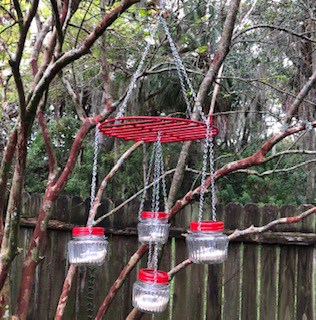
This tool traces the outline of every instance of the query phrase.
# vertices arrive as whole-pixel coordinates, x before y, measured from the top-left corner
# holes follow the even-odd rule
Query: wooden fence
[[[153,317],[146,315],[143,319],[199,320],[203,319],[212,320],[221,319],[233,320],[237,319],[262,320],[312,320],[315,312],[315,275],[316,271],[315,230],[315,214],[298,224],[278,226],[271,232],[245,237],[230,243],[227,261],[221,265],[208,266],[200,265],[191,265],[177,274],[172,283],[172,293],[168,310]],[[101,223],[109,236],[109,249],[106,265],[95,269],[80,268],[71,291],[65,318],[70,320],[93,319],[108,290],[139,245],[136,233],[138,202],[134,202]],[[44,258],[37,269],[36,280],[33,290],[29,318],[38,320],[53,319],[56,307],[68,266],[67,257],[67,244],[72,226],[85,224],[89,205],[89,199],[85,201],[78,197],[61,197],[57,201],[47,237],[46,250],[41,254]],[[262,207],[252,204],[243,206],[231,203],[226,206],[217,205],[218,218],[224,220],[227,232],[252,225],[262,225],[279,217],[295,215],[309,207],[305,205],[297,209],[291,206],[278,207],[270,205]],[[181,235],[188,226],[190,220],[196,219],[196,204],[179,213],[172,225],[170,238],[163,250],[163,257],[160,264],[160,269],[168,271],[174,265],[179,263],[187,258],[185,241]],[[131,310],[131,293],[138,269],[146,265],[146,256],[133,272],[115,298],[104,319],[115,320],[124,319]],[[40,195],[25,195],[20,235],[20,247],[26,251],[42,199]],[[22,264],[23,253],[16,258],[11,274],[12,302],[16,302]],[[104,213],[115,206],[104,199],[98,213]]]

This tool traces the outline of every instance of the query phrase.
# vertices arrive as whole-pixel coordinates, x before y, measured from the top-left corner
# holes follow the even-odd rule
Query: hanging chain
[[[90,208],[88,222],[88,226],[91,234],[91,230],[93,225],[93,207],[95,199],[97,174],[98,153],[99,139],[99,133],[98,126],[96,126],[95,129],[94,149],[93,169],[92,176],[91,188],[90,203]]]
[[[154,260],[153,264],[154,274],[154,283],[156,284],[157,279],[158,261],[159,245],[157,241],[154,244]]]
[[[94,309],[95,301],[94,297],[95,283],[95,274],[96,270],[95,267],[88,267],[87,270],[88,275],[87,292],[87,318],[90,320],[92,320],[94,316]]]
[[[216,221],[216,201],[215,190],[215,186],[214,171],[215,173],[214,164],[214,140],[212,134],[212,125],[208,127],[210,131],[209,134],[209,156],[210,168],[211,188],[211,196],[212,216],[212,220],[215,221]]]
[[[170,33],[167,25],[165,21],[162,17],[158,17],[161,21],[164,30],[167,36],[170,46],[174,59],[176,67],[176,69],[180,82],[182,94],[183,94],[185,101],[188,115],[191,119],[191,106],[187,93],[184,81],[187,77],[186,76],[186,72],[182,62],[176,48]]]
[[[138,214],[139,220],[141,220],[141,214],[143,210],[148,188],[151,172],[152,171],[155,154],[156,144],[153,144],[153,149],[152,151],[150,160],[147,172],[147,174],[144,189],[144,190],[141,201]]]
[[[146,58],[149,52],[151,45],[152,45],[150,40],[149,40],[146,46],[136,71],[133,76],[128,88],[126,95],[118,111],[116,118],[117,119],[123,116],[125,112],[126,106],[131,94],[137,80],[141,74],[142,69]],[[158,19],[156,24],[154,27],[150,32],[150,36],[154,39],[160,23],[160,19]]]
[[[184,78],[185,79],[192,95],[200,115],[203,121],[206,122],[207,120],[202,108],[201,103],[197,100],[197,96],[193,87],[192,83],[189,78],[187,74],[186,69],[184,66],[182,61],[177,50],[174,42],[171,36],[170,32],[166,23],[162,16],[158,17],[161,21],[164,30],[167,36],[170,46],[173,55],[175,60],[176,66],[180,81],[182,89],[185,98],[187,96],[184,84],[184,80],[180,80]],[[187,105],[188,113],[191,114],[191,110],[190,103],[186,101]]]
[[[148,253],[147,262],[147,266],[148,270],[150,268],[152,268],[152,255],[153,257],[152,248],[152,241],[150,240],[148,244]]]
[[[198,230],[201,230],[201,225],[203,214],[204,197],[205,193],[206,170],[207,168],[208,151],[209,147],[209,131],[210,127],[209,126],[209,122],[207,122],[206,131],[206,136],[204,144],[203,163],[202,171],[201,176],[201,180],[200,199],[199,203],[198,220]]]
[[[160,184],[160,164],[159,153],[160,137],[160,133],[158,133],[156,143],[155,141],[156,147],[155,161],[154,174],[154,183],[152,197],[152,212],[155,212],[155,217],[157,218],[159,210],[159,204]]]
[[[162,145],[161,143],[157,146],[159,147],[158,154],[159,159],[160,163],[160,172],[162,179],[162,187],[164,202],[164,212],[168,213],[168,208],[167,193],[165,177],[164,165],[162,149]]]

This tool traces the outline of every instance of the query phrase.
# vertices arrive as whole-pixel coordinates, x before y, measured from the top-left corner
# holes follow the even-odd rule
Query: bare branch
[[[56,159],[50,136],[48,130],[47,126],[43,112],[44,106],[46,103],[46,101],[43,101],[39,106],[37,113],[38,120],[41,128],[42,130],[42,134],[44,141],[48,158],[49,168],[49,175],[48,179],[51,181],[56,175],[58,171],[58,168]]]
[[[41,30],[40,31],[37,35],[35,44],[34,44],[31,57],[30,62],[32,68],[33,76],[35,76],[37,74],[38,70],[38,59],[43,42],[48,32],[51,27],[52,23],[52,16],[50,16],[42,26]]]
[[[310,42],[316,43],[316,40],[312,39],[307,37],[302,34],[298,33],[293,30],[289,29],[274,25],[262,24],[258,24],[260,25],[255,25],[245,29],[241,31],[235,35],[234,36],[232,41],[234,41],[243,34],[255,29],[261,29],[265,28],[273,30],[277,30],[282,31],[300,38]]]
[[[60,19],[59,11],[58,10],[58,6],[56,0],[51,0],[52,7],[53,9],[55,25],[57,31],[58,39],[60,46],[62,45],[63,41],[63,34],[62,27]]]
[[[78,116],[81,121],[84,122],[87,117],[87,116],[84,110],[81,105],[78,95],[72,87],[70,83],[66,77],[64,76],[62,76],[62,81],[67,91],[75,105],[75,108]]]
[[[295,100],[290,107],[287,113],[286,117],[284,121],[287,124],[289,124],[292,118],[297,112],[300,105],[303,100],[307,95],[316,82],[316,70],[315,70],[312,75],[304,85],[303,87],[298,94]]]
[[[288,168],[278,169],[268,170],[261,173],[255,170],[243,169],[237,170],[231,173],[244,173],[259,176],[257,177],[262,177],[276,173],[286,173],[295,170],[299,168],[307,165],[316,162],[316,159],[312,159],[307,161],[306,161],[296,165]]]
[[[94,221],[95,216],[97,212],[97,208],[98,208],[101,202],[102,195],[107,185],[116,172],[117,172],[127,158],[142,145],[145,143],[143,141],[139,141],[134,144],[127,150],[124,153],[118,160],[116,164],[110,171],[103,180],[100,186],[94,201],[93,207],[89,215],[89,217],[90,221]]]
[[[126,0],[119,3],[114,9],[107,13],[105,17],[98,25],[94,30],[79,47],[80,48],[70,50],[63,55],[57,60],[48,67],[41,78],[31,94],[30,100],[28,104],[27,112],[30,117],[34,114],[34,109],[36,110],[38,104],[44,92],[51,81],[52,81],[59,71],[67,65],[83,56],[83,55],[87,54],[95,42],[114,21],[124,12],[131,6],[140,0]]]
[[[112,215],[121,209],[144,192],[146,190],[153,186],[154,182],[151,182],[147,187],[140,190],[132,196],[123,202],[118,206],[107,213],[98,218],[94,223],[96,225],[106,218]],[[164,177],[175,172],[175,169],[172,169],[165,172],[164,175],[162,175],[157,179],[160,180]]]

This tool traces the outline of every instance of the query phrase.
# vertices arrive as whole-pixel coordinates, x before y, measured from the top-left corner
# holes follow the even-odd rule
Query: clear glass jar
[[[188,230],[188,236],[186,237],[186,241],[188,250],[189,258],[192,262],[199,264],[217,264],[221,263],[225,261],[227,257],[227,253],[229,238],[221,232],[225,229],[222,221],[202,221],[200,227],[198,222],[190,222],[190,230]]]
[[[105,258],[107,253],[107,248],[108,242],[104,235],[104,228],[98,227],[92,227],[90,231],[88,227],[77,227],[72,229],[72,240],[68,242],[68,256],[69,262],[75,265],[80,266],[100,266],[105,262]]]
[[[140,269],[138,276],[138,281],[135,282],[133,286],[133,294],[132,303],[134,307],[140,311],[147,313],[158,313],[164,311],[167,307],[169,300],[170,293],[170,289],[168,275],[166,272],[159,270],[155,271],[154,269]]]
[[[169,229],[170,225],[168,223],[167,216],[167,212],[141,212],[141,221],[139,222],[137,227],[138,231],[138,236],[139,242],[143,243],[156,242],[162,244],[167,243],[169,234]]]

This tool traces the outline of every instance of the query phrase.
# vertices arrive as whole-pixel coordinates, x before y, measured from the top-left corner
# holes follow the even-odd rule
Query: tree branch
[[[27,109],[27,116],[31,117],[39,102],[44,92],[51,81],[52,81],[59,71],[67,65],[83,56],[83,55],[87,54],[95,42],[114,21],[124,12],[131,6],[140,0],[125,0],[120,3],[111,11],[110,11],[94,30],[79,47],[80,48],[70,50],[63,55],[57,60],[49,66],[47,68],[42,77],[39,81],[32,93]]]
[[[86,120],[87,116],[81,105],[78,95],[72,87],[68,79],[67,80],[65,76],[62,76],[62,81],[75,106],[76,111],[79,118],[83,123]]]
[[[153,186],[155,182],[153,182],[149,184],[144,188],[140,190],[132,196],[123,202],[118,206],[113,209],[100,217],[94,222],[94,226],[98,224],[106,218],[112,215],[121,209],[144,192],[146,190],[147,190]],[[164,175],[162,175],[157,179],[160,180],[164,177],[175,172],[175,169],[172,169],[165,172]]]
[[[278,169],[268,170],[261,173],[255,170],[243,169],[237,170],[231,173],[244,173],[252,175],[255,175],[259,177],[262,177],[276,173],[286,173],[295,170],[299,168],[316,162],[316,159],[312,159],[307,161],[306,161],[296,165],[288,168]]]
[[[274,25],[262,24],[258,24],[260,25],[255,25],[245,29],[241,31],[235,35],[234,36],[232,40],[233,41],[239,37],[243,34],[248,32],[252,30],[258,29],[268,28],[266,29],[277,30],[282,31],[300,38],[313,43],[316,43],[316,40],[314,40],[305,36],[302,34],[298,33],[293,30],[289,29]]]
[[[300,91],[295,99],[295,100],[290,107],[287,113],[286,117],[284,121],[287,125],[288,124],[291,122],[292,117],[296,114],[297,114],[298,110],[299,107],[304,98],[306,97],[310,90],[316,83],[316,69]]]

